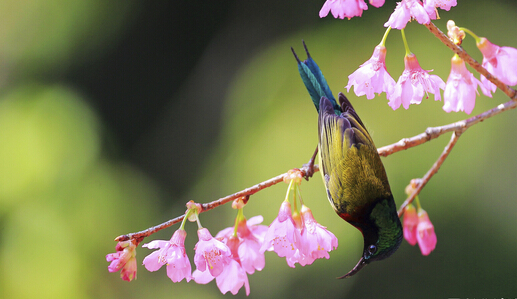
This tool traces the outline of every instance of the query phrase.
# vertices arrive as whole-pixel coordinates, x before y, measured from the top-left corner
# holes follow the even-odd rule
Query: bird
[[[391,191],[386,172],[373,140],[351,103],[343,93],[339,92],[337,103],[320,69],[310,55],[305,42],[303,44],[308,57],[302,62],[291,47],[293,53],[298,63],[299,72],[304,83],[318,112],[318,148],[321,173],[329,202],[339,216],[356,228],[362,233],[364,241],[363,253],[359,261],[353,269],[340,278],[347,278],[356,274],[367,264],[387,258],[397,250],[402,242],[403,232],[401,223],[397,213],[396,205]],[[313,165],[315,159],[311,159]]]

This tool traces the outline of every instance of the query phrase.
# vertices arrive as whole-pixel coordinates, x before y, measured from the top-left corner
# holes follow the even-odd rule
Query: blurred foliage
[[[0,298],[104,298],[179,297],[222,298],[214,282],[201,287],[193,282],[172,284],[163,270],[151,274],[139,265],[138,279],[130,283],[120,280],[118,273],[108,273],[104,255],[115,250],[113,238],[120,234],[141,230],[182,213],[185,201],[207,202],[245,188],[307,162],[317,145],[317,119],[315,110],[298,75],[296,64],[289,48],[293,47],[301,58],[305,57],[301,41],[305,40],[314,59],[318,62],[334,93],[343,92],[349,74],[368,59],[384,33],[383,24],[392,10],[393,3],[386,3],[382,9],[371,8],[360,18],[344,21],[328,18],[314,21],[288,34],[269,40],[239,68],[227,89],[216,147],[204,148],[194,143],[185,151],[205,162],[199,171],[188,175],[196,180],[175,182],[180,187],[159,185],[131,161],[119,158],[116,135],[91,107],[94,101],[59,79],[59,74],[103,54],[130,25],[141,4],[136,1],[86,1],[68,2],[56,1],[0,1],[0,52],[2,88],[0,96]],[[317,260],[312,266],[292,268],[272,253],[266,253],[266,269],[249,276],[252,298],[316,298],[364,298],[385,297],[408,298],[471,298],[514,297],[517,292],[517,217],[517,162],[513,157],[517,145],[515,111],[509,111],[473,127],[464,133],[439,172],[423,190],[419,198],[434,224],[438,239],[437,249],[428,257],[421,256],[419,249],[404,243],[393,257],[371,265],[352,278],[344,281],[333,279],[351,270],[362,252],[362,239],[360,233],[335,215],[327,201],[319,174],[301,186],[305,203],[312,209],[316,219],[339,237],[339,248],[331,254],[331,260]],[[466,114],[442,112],[442,103],[429,98],[407,110],[391,110],[384,95],[369,101],[350,92],[349,97],[379,147],[421,133],[429,126],[438,126],[467,118]],[[468,27],[496,44],[517,47],[517,27],[513,26],[517,12],[514,5],[503,1],[460,1],[458,7],[442,14],[436,24],[443,30],[450,15],[458,25]],[[450,137],[446,135],[421,146],[383,158],[397,205],[404,200],[404,188],[412,178],[423,176],[440,154]],[[448,75],[452,53],[421,26],[409,24],[405,34],[423,69],[432,69],[445,80]],[[252,196],[244,213],[249,217],[262,213],[266,225],[273,220],[284,197],[287,185],[281,184]],[[403,69],[402,59],[404,52],[399,33],[395,29],[388,38],[388,69],[395,80]],[[214,233],[232,224],[235,212],[228,206],[201,215],[201,222]],[[480,113],[508,100],[498,91],[493,98],[479,97],[473,114]],[[188,225],[187,249],[192,262],[194,245],[197,241],[195,225]],[[469,36],[462,46],[477,59],[482,59]],[[213,48],[239,52],[239,45],[218,44],[216,37]],[[211,66],[218,57],[208,50],[200,65]],[[172,200],[164,190],[176,188],[188,190]],[[184,137],[198,133],[180,126],[168,129],[182,131]],[[139,247],[136,254],[140,264],[149,250]],[[156,234],[155,238],[169,239],[173,228]],[[204,89],[202,85],[190,83],[184,89]],[[242,24],[236,23],[223,30],[226,34]],[[182,159],[171,151],[166,159]],[[192,172],[196,170],[183,168],[174,172]],[[41,79],[53,72],[52,80]],[[205,75],[214,78],[215,69]],[[302,5],[320,6],[308,1]],[[269,16],[265,5],[262,14]],[[236,297],[245,297],[243,290]]]

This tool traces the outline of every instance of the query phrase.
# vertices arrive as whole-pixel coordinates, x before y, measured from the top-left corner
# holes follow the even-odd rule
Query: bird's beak
[[[346,275],[339,277],[338,278],[340,279],[347,278],[352,276],[358,272],[367,264],[363,257],[361,257],[361,258],[354,268],[347,273]]]

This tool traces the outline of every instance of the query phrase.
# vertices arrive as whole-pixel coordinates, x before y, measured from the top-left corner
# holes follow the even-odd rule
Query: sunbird
[[[293,53],[298,63],[299,72],[304,83],[319,114],[318,123],[318,133],[319,137],[318,148],[321,165],[320,169],[326,189],[329,202],[340,217],[361,231],[364,239],[364,247],[362,256],[356,266],[345,275],[338,278],[346,278],[355,274],[366,265],[372,262],[384,259],[392,255],[400,246],[403,234],[402,227],[384,167],[373,141],[360,118],[349,101],[343,93],[338,94],[339,105],[338,105],[321,71],[316,63],[311,57],[304,42],[304,47],[307,54],[307,59],[301,62],[293,49]],[[313,166],[314,155],[311,161]]]

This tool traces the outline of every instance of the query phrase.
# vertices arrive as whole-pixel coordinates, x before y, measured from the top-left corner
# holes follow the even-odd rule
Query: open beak
[[[366,264],[366,262],[362,256],[361,258],[354,268],[347,273],[346,275],[339,277],[338,278],[340,279],[347,278],[352,276],[361,270]]]

